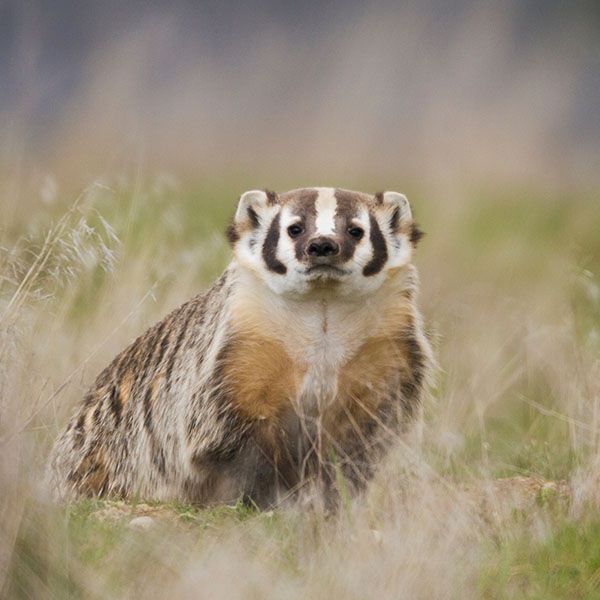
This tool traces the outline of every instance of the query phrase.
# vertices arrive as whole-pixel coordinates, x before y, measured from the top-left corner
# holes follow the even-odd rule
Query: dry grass
[[[598,440],[600,397],[600,207],[593,197],[549,197],[511,190],[502,196],[478,193],[453,201],[442,195],[410,194],[427,233],[418,257],[423,283],[422,302],[441,367],[426,413],[424,444],[419,455],[401,446],[387,461],[366,496],[346,507],[337,518],[292,512],[257,513],[241,506],[199,510],[184,506],[119,505],[91,502],[65,508],[48,505],[39,486],[49,445],[94,376],[119,349],[151,323],[206,285],[225,266],[229,255],[221,232],[235,201],[235,191],[208,185],[176,189],[168,179],[134,185],[93,186],[74,205],[58,197],[51,203],[15,205],[6,193],[1,207],[0,276],[0,591],[7,597],[64,597],[349,598],[594,597],[599,595],[600,520],[595,515],[600,487]],[[129,527],[132,516],[155,515],[153,527]]]

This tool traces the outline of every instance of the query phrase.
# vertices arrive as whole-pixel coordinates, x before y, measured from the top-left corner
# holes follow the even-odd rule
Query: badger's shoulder
[[[57,442],[50,460],[59,493],[92,495],[130,491],[122,480],[142,472],[141,465],[127,467],[127,461],[141,454],[151,455],[156,471],[165,475],[165,457],[159,439],[165,435],[165,415],[172,411],[179,384],[184,383],[187,365],[195,359],[200,360],[211,340],[211,332],[219,323],[232,281],[231,270],[227,270],[210,288],[181,305],[137,338],[119,354],[99,374],[79,405],[67,428]],[[145,453],[141,448],[145,443],[150,451]]]
[[[230,270],[226,270],[208,289],[179,306],[137,338],[126,348],[99,374],[90,392],[102,395],[107,395],[111,398],[110,407],[115,421],[118,422],[122,410],[132,398],[142,400],[140,393],[161,378],[165,388],[169,388],[176,375],[175,369],[187,348],[201,346],[210,336],[210,331],[218,322],[231,286],[232,277]]]

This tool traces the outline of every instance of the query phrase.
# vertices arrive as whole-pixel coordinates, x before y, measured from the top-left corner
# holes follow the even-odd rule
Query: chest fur
[[[410,311],[397,305],[391,314],[368,311],[361,313],[355,306],[333,307],[319,301],[311,305],[288,307],[284,319],[281,310],[264,311],[238,302],[233,313],[230,349],[223,369],[232,389],[232,399],[241,412],[254,420],[276,420],[291,409],[300,414],[309,415],[326,415],[348,410],[354,412],[359,405],[367,412],[375,410],[384,399],[387,387],[396,374],[408,368],[400,332],[410,324]]]

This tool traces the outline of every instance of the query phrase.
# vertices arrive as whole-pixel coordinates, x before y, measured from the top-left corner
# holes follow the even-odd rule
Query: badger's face
[[[241,197],[233,222],[228,231],[228,236],[239,264],[255,273],[277,294],[306,294],[316,290],[328,290],[340,294],[367,294],[377,290],[391,273],[399,270],[410,262],[413,249],[421,235],[412,218],[410,206],[405,196],[396,192],[389,192],[373,195],[332,188],[305,188],[287,192],[279,196],[273,192],[247,191]]]

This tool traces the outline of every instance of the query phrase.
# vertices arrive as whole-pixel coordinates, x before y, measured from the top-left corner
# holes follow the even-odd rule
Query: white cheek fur
[[[364,231],[364,235],[356,247],[354,253],[352,260],[360,266],[361,273],[360,274],[362,277],[362,269],[371,259],[373,255],[373,248],[370,239],[370,223],[369,214],[366,209],[361,209],[356,219],[354,220],[355,224],[360,226]]]
[[[299,266],[295,256],[295,244],[287,232],[289,225],[298,221],[297,216],[293,215],[287,206],[282,209],[280,216],[280,225],[281,229],[279,238],[278,249],[278,257],[288,269],[288,273],[286,275],[292,270]]]

